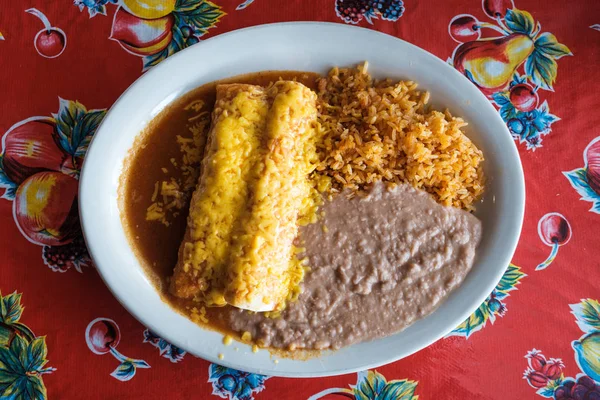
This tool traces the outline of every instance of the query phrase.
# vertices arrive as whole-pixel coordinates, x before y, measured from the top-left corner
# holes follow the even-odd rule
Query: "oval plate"
[[[525,194],[523,173],[516,147],[504,123],[492,105],[476,87],[452,67],[429,53],[397,38],[371,30],[331,23],[285,23],[259,26],[217,36],[186,49],[162,62],[133,83],[110,109],[90,145],[81,174],[79,201],[84,234],[92,257],[103,279],[116,297],[140,322],[171,343],[197,356],[228,367],[266,375],[296,377],[314,377],[348,373],[375,367],[406,357],[443,337],[475,311],[497,284],[510,261],[519,237],[524,212]],[[278,364],[267,350],[252,353],[250,346],[239,343],[228,346],[222,344],[222,334],[202,328],[176,312],[163,302],[143,271],[130,246],[122,225],[118,201],[119,180],[124,160],[136,137],[153,117],[176,98],[205,83],[245,73],[267,70],[293,70],[326,73],[332,66],[353,66],[366,60],[370,63],[369,71],[376,77],[415,80],[422,89],[430,90],[434,106],[448,108],[455,115],[462,116],[469,124],[467,134],[483,151],[486,159],[484,167],[488,179],[485,197],[477,208],[477,215],[483,222],[483,237],[474,266],[464,282],[433,314],[395,335],[345,348],[304,361],[280,358]],[[219,352],[225,356],[223,360],[218,359]]]

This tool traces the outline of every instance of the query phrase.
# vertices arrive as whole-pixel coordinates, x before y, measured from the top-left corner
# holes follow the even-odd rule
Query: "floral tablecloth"
[[[354,398],[359,399],[600,399],[600,99],[600,1],[594,0],[253,0],[6,0],[0,1],[0,131],[3,135],[0,174],[0,399],[9,399],[254,399]],[[107,109],[135,79],[173,53],[224,32],[257,24],[299,20],[315,20],[357,25],[385,32],[420,46],[453,65],[485,93],[504,119],[518,147],[526,175],[527,207],[520,244],[499,285],[473,315],[442,340],[406,359],[374,370],[330,378],[300,380],[273,378],[231,370],[194,357],[153,334],[129,315],[112,296],[96,272],[82,241],[77,210],[77,179],[88,144]]]

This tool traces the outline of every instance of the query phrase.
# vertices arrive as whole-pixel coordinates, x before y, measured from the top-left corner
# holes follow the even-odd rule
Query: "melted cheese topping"
[[[318,161],[316,150],[316,94],[298,82],[280,81],[265,89],[257,86],[236,84],[219,86],[217,104],[213,114],[213,123],[207,144],[200,183],[193,196],[188,221],[188,230],[180,251],[180,258],[172,284],[172,292],[180,297],[193,298],[209,306],[231,305],[256,311],[281,310],[285,305],[285,301],[295,299],[300,291],[299,285],[304,275],[303,262],[296,257],[293,243],[298,231],[298,225],[314,221],[320,197],[309,176],[314,170]]]
[[[314,123],[316,119],[316,94],[297,82],[281,81],[268,90],[273,102],[267,118],[266,133],[267,144],[259,163],[255,167],[258,172],[256,181],[252,183],[252,197],[250,206],[239,227],[241,231],[234,238],[231,251],[231,262],[228,273],[225,298],[228,303],[237,307],[258,311],[268,311],[282,307],[293,283],[297,284],[303,277],[303,267],[298,263],[290,262],[293,258],[293,241],[298,231],[298,218],[305,202],[310,199],[312,187],[307,177],[313,171],[316,154]]]
[[[191,269],[199,281],[199,288],[207,305],[224,305],[223,290],[218,281],[228,261],[229,244],[234,226],[245,209],[249,195],[248,180],[258,160],[261,137],[264,132],[268,103],[264,88],[248,85],[228,88],[229,92],[236,91],[235,97],[229,101],[227,93],[223,100],[218,102],[210,138],[207,146],[200,186],[195,192],[192,200],[188,222],[192,239],[184,244],[184,269],[187,273]]]

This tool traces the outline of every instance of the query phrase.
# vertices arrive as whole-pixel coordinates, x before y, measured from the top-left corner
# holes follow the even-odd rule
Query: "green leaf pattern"
[[[376,371],[365,371],[359,372],[357,383],[353,388],[353,393],[356,400],[417,400],[419,397],[414,395],[417,386],[417,382],[404,379],[402,380],[394,380],[387,382],[384,376]]]
[[[394,380],[387,383],[381,395],[381,399],[386,399],[413,400],[417,400],[419,397],[414,395],[417,386],[417,382],[406,380]]]
[[[464,321],[447,336],[464,336],[467,338],[473,333],[474,333],[486,326],[488,320],[492,319],[491,320],[492,324],[495,319],[494,314],[490,310],[486,301]]]
[[[78,126],[78,136],[72,140],[75,146],[76,143],[74,156],[83,158],[86,152],[92,137],[96,131],[105,115],[106,115],[106,110],[89,110],[83,117],[81,122]]]
[[[46,389],[41,375],[53,372],[55,368],[43,368],[47,363],[47,349],[44,337],[35,337],[29,328],[19,322],[23,309],[20,303],[22,295],[15,292],[4,297],[0,292],[0,333],[8,332],[12,334],[2,336],[2,342],[0,342],[0,399],[29,400],[45,400],[47,396]]]
[[[205,34],[210,28],[214,27],[225,14],[218,5],[206,0],[184,0],[177,3],[175,10],[184,23],[195,28],[197,32],[201,35]]]
[[[133,363],[128,362],[124,362],[119,365],[110,375],[121,381],[127,381],[132,379],[135,375],[136,369]]]
[[[29,343],[26,353],[27,356],[25,366],[26,370],[31,371],[36,370],[40,370],[47,362],[46,358],[47,352],[45,341],[45,337],[36,337],[33,341]]]
[[[382,374],[372,371],[363,371],[358,374],[358,378],[357,383],[353,390],[356,400],[367,400],[376,398],[381,392],[386,385],[386,381]]]
[[[332,388],[324,390],[314,395],[309,397],[309,400],[318,400],[324,398],[329,395],[338,395],[353,398],[356,400],[418,400],[419,396],[415,394],[418,382],[405,379],[388,381],[383,375],[376,371],[359,371],[356,385],[350,385],[351,390],[344,388]]]
[[[77,126],[87,111],[85,107],[80,103],[76,101],[71,101],[59,98],[59,109],[58,113],[53,115],[56,121],[56,125],[60,143],[62,148],[70,154],[74,153],[75,149],[72,144],[73,132],[75,131],[78,136],[80,130]]]
[[[577,324],[582,331],[587,333],[596,331],[600,331],[600,304],[598,300],[590,299],[582,299],[579,304],[570,305],[573,314],[575,315]]]
[[[517,33],[521,33],[529,35],[533,32],[536,26],[535,22],[532,16],[529,12],[517,9],[508,9],[505,18],[505,22],[507,27],[512,31]]]
[[[495,291],[502,293],[507,293],[511,291],[516,289],[516,286],[523,277],[526,276],[521,270],[520,268],[513,264],[509,264],[509,266],[498,284]]]
[[[145,71],[161,62],[163,60],[181,50],[198,42],[200,37],[207,33],[208,30],[214,27],[225,14],[219,6],[207,0],[178,0],[172,14],[174,18],[174,24],[172,30],[172,38],[167,47],[158,53],[143,57],[143,71]],[[192,29],[193,33],[191,37],[185,38],[181,30],[182,27],[188,27]]]
[[[572,54],[568,47],[558,42],[557,38],[552,34],[547,32],[543,32],[535,41],[535,48],[547,55],[554,58],[554,59],[558,59],[564,56],[572,55]]]
[[[75,157],[83,157],[92,138],[99,125],[106,113],[106,110],[93,110],[87,111],[86,107],[77,101],[66,100],[59,97],[59,109],[58,113],[53,115],[56,121],[57,132],[59,137],[59,142],[62,148],[68,153]]]
[[[462,336],[466,338],[485,327],[488,321],[493,324],[497,315],[502,316],[506,309],[506,307],[502,300],[509,296],[509,292],[513,291],[522,278],[526,276],[519,267],[510,263],[507,269],[497,286],[486,300],[480,305],[478,309],[449,334],[446,336]]]
[[[531,79],[535,85],[539,86],[543,89],[552,91],[554,82],[555,82],[557,75],[557,63],[553,58],[547,55],[539,49],[535,49],[526,61],[525,64],[525,72]]]
[[[7,324],[10,324],[18,322],[22,314],[23,309],[20,303],[21,299],[21,295],[15,292],[11,294],[3,297],[0,296],[1,299],[0,304],[0,321],[1,321]]]

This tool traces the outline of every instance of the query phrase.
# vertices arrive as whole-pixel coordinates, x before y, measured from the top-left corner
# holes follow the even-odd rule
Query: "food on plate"
[[[207,84],[187,94],[165,110],[148,127],[131,153],[123,180],[122,215],[131,243],[164,299],[194,322],[256,346],[290,351],[334,349],[398,332],[434,311],[465,278],[473,264],[482,232],[481,222],[471,213],[484,192],[483,154],[464,133],[465,120],[428,106],[429,94],[410,81],[375,80],[369,75],[366,64],[355,68],[334,68],[325,76],[295,71],[267,71]]]
[[[313,125],[316,120],[316,95],[302,84],[289,81],[280,81],[268,88],[253,85],[231,84],[217,86],[217,98],[203,163],[203,172],[191,202],[187,231],[179,252],[179,258],[171,284],[171,290],[177,297],[202,299],[206,305],[230,305],[255,311],[269,311],[282,306],[293,284],[303,273],[302,266],[292,263],[292,243],[297,233],[297,222],[301,208],[310,196],[311,188],[308,178],[315,157]]]
[[[319,151],[322,161],[318,168],[319,172],[333,178],[334,189],[344,189],[359,190],[379,180],[394,183],[408,183],[429,193],[440,204],[457,207],[470,211],[483,192],[484,181],[482,168],[483,154],[461,130],[468,124],[460,118],[454,117],[447,111],[441,112],[428,107],[429,93],[417,90],[417,83],[409,81],[373,80],[363,65],[357,68],[332,69],[326,77],[319,80],[320,120],[325,132]]]
[[[347,189],[340,195],[322,205],[324,216],[316,223],[301,227],[300,237],[303,241],[304,255],[311,269],[303,283],[303,290],[297,301],[289,303],[278,318],[268,318],[262,313],[232,312],[229,316],[229,325],[237,332],[249,332],[252,338],[262,346],[289,349],[336,349],[354,343],[395,333],[435,309],[451,290],[459,285],[470,270],[481,235],[481,222],[473,215],[456,208],[443,206],[437,203],[425,192],[404,184],[388,189],[379,181],[366,195],[349,198],[351,191]]]
[[[256,311],[269,311],[282,307],[292,288],[303,277],[303,266],[293,262],[293,243],[298,231],[298,219],[303,206],[310,203],[312,187],[307,177],[314,167],[312,162],[316,159],[314,125],[317,117],[316,94],[299,82],[279,81],[266,91],[272,101],[266,120],[261,156],[254,168],[256,176],[251,178],[251,190],[247,212],[243,214],[232,240],[225,287],[225,298],[228,304],[240,308]]]
[[[223,286],[218,282],[222,279],[223,269],[228,262],[228,250],[235,224],[247,206],[249,195],[249,178],[260,155],[259,149],[269,107],[267,96],[263,88],[257,86],[232,84],[218,87],[212,127],[207,140],[200,181],[191,201],[187,230],[179,251],[179,257],[171,284],[171,293],[182,298],[191,298],[201,296],[207,305],[225,305]]]

